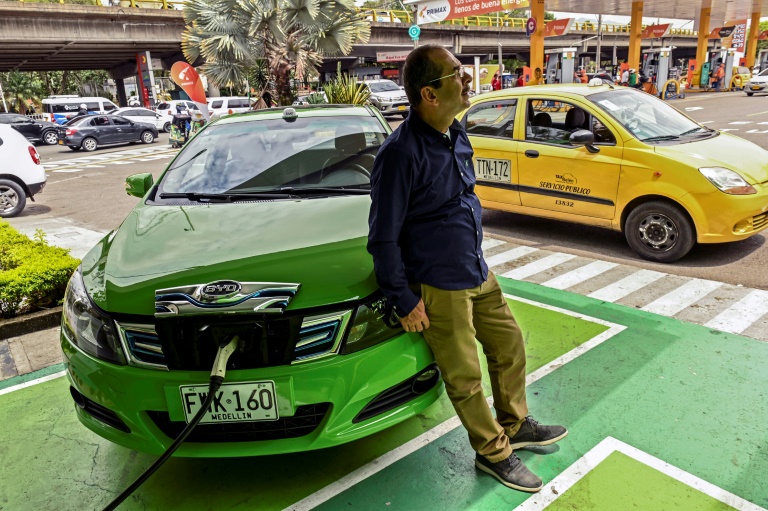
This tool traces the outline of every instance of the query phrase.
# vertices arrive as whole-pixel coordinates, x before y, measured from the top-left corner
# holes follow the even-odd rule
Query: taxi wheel
[[[625,236],[630,247],[643,258],[652,261],[664,263],[670,263],[678,260],[687,254],[695,244],[695,230],[691,221],[686,214],[677,207],[669,203],[658,201],[651,201],[638,206],[629,214],[625,226]]]
[[[745,94],[749,97],[751,97],[753,94],[754,93],[748,92]]]

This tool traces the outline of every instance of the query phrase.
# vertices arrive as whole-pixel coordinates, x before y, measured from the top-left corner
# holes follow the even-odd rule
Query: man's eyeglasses
[[[463,70],[460,69],[456,70],[452,73],[448,75],[433,79],[433,80],[428,81],[425,85],[425,86],[430,84],[434,82],[442,80],[446,78],[456,77],[460,77],[462,75],[462,71]]]

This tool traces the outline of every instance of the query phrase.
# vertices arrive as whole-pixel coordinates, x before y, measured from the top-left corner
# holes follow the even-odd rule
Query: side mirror
[[[600,149],[593,145],[594,141],[594,135],[591,131],[585,130],[578,130],[570,135],[569,139],[569,143],[574,146],[583,145],[591,153],[598,153]]]
[[[131,195],[139,198],[144,197],[154,184],[152,175],[149,173],[142,173],[133,175],[127,177],[125,183],[125,188],[128,195]]]

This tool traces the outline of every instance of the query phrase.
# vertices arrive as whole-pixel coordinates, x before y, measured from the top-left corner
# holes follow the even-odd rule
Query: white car
[[[214,97],[208,99],[208,108],[211,120],[213,120],[226,115],[230,115],[236,113],[241,113],[248,112],[251,107],[251,102],[248,97]]]
[[[34,200],[33,196],[41,192],[46,184],[46,175],[41,163],[41,159],[36,149],[24,136],[9,125],[0,125],[0,218],[6,218],[18,215],[25,207],[27,198]]]
[[[160,131],[165,131],[169,133],[172,121],[172,116],[167,115],[167,111],[157,112],[141,107],[123,107],[112,113],[115,115],[119,115],[132,121],[137,122],[152,124]]]
[[[407,117],[410,107],[405,91],[401,89],[398,85],[391,80],[385,79],[369,80],[364,82],[372,93],[369,100],[374,106],[380,110],[381,114],[385,116],[396,115],[402,115],[403,118]]]
[[[196,104],[190,100],[172,100],[170,101],[163,101],[157,104],[157,106],[153,109],[158,113],[164,116],[167,122],[171,122],[174,114],[190,111],[199,110]]]
[[[768,69],[766,69],[751,77],[749,81],[745,85],[744,90],[748,96],[752,96],[755,92],[756,93],[768,92]]]

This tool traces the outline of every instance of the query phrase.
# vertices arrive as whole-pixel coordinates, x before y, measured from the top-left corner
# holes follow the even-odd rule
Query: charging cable
[[[198,424],[211,404],[217,392],[223,383],[228,359],[238,346],[240,338],[236,334],[224,339],[219,346],[211,373],[208,394],[205,401],[193,418],[162,456],[143,473],[125,490],[108,505],[104,509],[104,511],[113,511],[156,471],[175,451]]]

